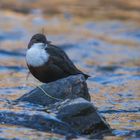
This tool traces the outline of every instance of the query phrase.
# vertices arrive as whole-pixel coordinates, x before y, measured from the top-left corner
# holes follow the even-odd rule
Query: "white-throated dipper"
[[[76,67],[73,63],[69,58],[65,52],[60,48],[56,46],[51,44],[51,42],[47,40],[46,36],[43,34],[35,34],[31,39],[28,45],[28,49],[26,55],[26,61],[29,69],[33,76],[43,83],[46,83],[54,81],[71,75],[81,74],[85,75],[84,76],[86,80],[89,76],[86,74],[85,74],[76,68]]]

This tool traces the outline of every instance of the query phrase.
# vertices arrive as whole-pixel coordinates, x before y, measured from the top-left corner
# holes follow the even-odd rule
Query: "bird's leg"
[[[28,71],[26,78],[26,82],[28,80],[30,73],[30,71]]]

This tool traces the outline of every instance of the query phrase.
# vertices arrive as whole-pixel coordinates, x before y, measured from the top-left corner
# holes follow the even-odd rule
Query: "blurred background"
[[[87,82],[93,102],[99,110],[107,119],[112,128],[115,129],[113,139],[121,138],[126,136],[130,138],[135,137],[140,137],[140,130],[139,132],[140,124],[140,0],[70,0],[0,0],[0,100],[3,101],[6,99],[12,100],[17,98],[35,87],[30,83],[41,84],[30,75],[28,81],[26,78],[28,70],[25,61],[25,55],[28,43],[32,35],[36,33],[46,32],[45,33],[48,39],[66,51],[66,52],[78,68],[84,72],[92,76]],[[14,126],[1,125],[0,132],[5,138],[14,138],[16,134],[16,138],[28,137],[28,139],[40,139],[46,137],[53,137],[52,135],[25,128]],[[0,106],[1,109],[6,109],[1,101]],[[54,137],[59,138],[59,136],[53,136]],[[107,139],[112,139],[108,137]]]

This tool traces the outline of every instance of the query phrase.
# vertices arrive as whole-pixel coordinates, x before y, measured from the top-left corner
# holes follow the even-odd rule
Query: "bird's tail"
[[[88,74],[83,74],[86,80],[90,77],[92,76],[86,75]]]

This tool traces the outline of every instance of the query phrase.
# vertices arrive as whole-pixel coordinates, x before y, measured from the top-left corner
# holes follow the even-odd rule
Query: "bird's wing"
[[[79,74],[77,73],[81,74],[79,73],[84,74],[79,70],[78,70],[71,60],[69,58],[65,52],[61,49],[53,45],[49,46],[48,46],[46,50],[47,50],[47,51],[50,55],[50,59],[52,60],[53,64],[57,65],[57,67],[58,67],[64,71],[65,73],[70,74]]]

